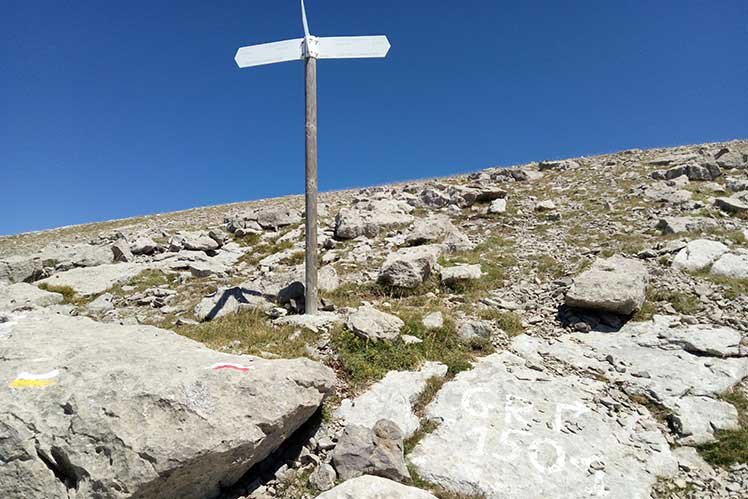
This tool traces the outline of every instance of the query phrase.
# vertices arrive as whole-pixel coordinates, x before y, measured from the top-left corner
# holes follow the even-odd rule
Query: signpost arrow
[[[316,314],[318,306],[317,281],[317,120],[316,59],[377,58],[385,57],[390,49],[390,44],[386,36],[320,37],[315,37],[310,34],[304,2],[301,0],[302,21],[305,38],[294,39],[239,48],[235,57],[236,64],[241,68],[298,60],[305,60],[305,131],[306,135],[305,152],[305,204],[306,208],[305,227],[305,287],[306,291],[305,304],[305,314]]]

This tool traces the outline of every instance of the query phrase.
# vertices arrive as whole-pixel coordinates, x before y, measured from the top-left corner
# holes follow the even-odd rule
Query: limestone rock
[[[672,264],[673,268],[680,270],[693,271],[700,271],[710,266],[718,259],[730,249],[723,244],[715,241],[705,240],[695,240],[689,242],[686,247],[679,252],[674,259]]]
[[[45,307],[61,303],[64,299],[61,294],[52,292],[45,291],[31,284],[25,283],[17,283],[7,286],[0,284],[0,310],[13,310],[31,307]]]
[[[715,275],[737,279],[748,279],[748,254],[736,254],[728,253],[721,256],[713,265],[710,272]]]
[[[665,217],[658,222],[656,228],[660,230],[665,234],[676,234],[680,233],[702,231],[707,228],[715,227],[717,225],[715,221],[711,219],[703,217]]]
[[[684,401],[684,397],[713,397],[733,387],[748,375],[748,352],[740,345],[741,333],[730,328],[719,328],[699,325],[679,326],[676,317],[656,316],[652,321],[627,323],[618,333],[574,333],[552,344],[538,343],[537,352],[560,360],[578,368],[598,372],[615,382],[627,385],[631,391],[651,398],[672,409],[682,428],[700,428],[702,432],[707,428],[703,423],[706,406],[702,403]],[[522,351],[530,350],[526,344]]]
[[[346,480],[369,474],[400,481],[410,480],[410,475],[405,464],[403,449],[403,433],[394,422],[384,419],[377,422],[372,429],[361,426],[348,425],[343,431],[333,452],[333,464],[340,478]]]
[[[354,399],[344,399],[334,415],[341,419],[344,425],[354,425],[373,428],[377,421],[384,419],[390,420],[397,424],[402,431],[406,439],[412,436],[420,426],[420,422],[413,409],[413,405],[426,387],[427,381],[434,377],[443,378],[447,373],[447,366],[434,362],[426,362],[419,371],[391,371],[381,380],[373,385],[365,392]]]
[[[350,208],[344,208],[337,214],[335,225],[335,237],[339,239],[353,239],[360,236],[374,237],[383,229],[395,227],[412,223],[415,218],[409,214],[412,208],[405,203],[391,200],[373,200],[359,203]]]
[[[348,480],[329,491],[318,496],[317,499],[437,499],[435,496],[423,490],[408,486],[403,485],[397,482],[376,476],[366,475],[360,477]]]
[[[556,497],[562,482],[564,496],[587,497],[597,490],[604,490],[610,499],[628,499],[632,497],[648,497],[658,476],[669,476],[677,470],[667,442],[658,429],[656,422],[645,409],[638,411],[623,410],[612,414],[598,406],[596,400],[607,390],[604,383],[570,374],[563,376],[551,375],[526,367],[524,359],[507,352],[480,358],[474,369],[462,372],[445,385],[427,409],[427,417],[440,423],[436,430],[424,437],[408,457],[420,477],[453,493],[497,499],[520,499]]]
[[[130,245],[131,252],[136,255],[151,255],[161,250],[160,246],[150,238],[146,237],[139,237],[133,241]]]
[[[497,199],[490,203],[488,210],[489,213],[498,214],[505,213],[507,206],[507,199]]]
[[[220,246],[218,242],[206,234],[202,233],[186,233],[172,238],[170,245],[192,251],[216,251]]]
[[[716,162],[720,167],[728,169],[744,169],[748,168],[748,151],[744,150],[742,151],[730,146],[729,148],[723,148],[715,154],[715,158]]]
[[[346,324],[350,331],[366,339],[375,341],[380,340],[394,340],[400,335],[400,331],[404,326],[404,322],[398,317],[394,315],[379,311],[372,307],[364,305],[349,315]]]
[[[327,265],[319,269],[318,274],[318,286],[319,290],[329,292],[335,291],[340,285],[340,280],[334,267]]]
[[[298,211],[289,208],[279,207],[267,207],[257,212],[254,218],[262,228],[267,229],[277,230],[280,228],[301,223],[302,219]]]
[[[71,491],[76,497],[123,498],[135,497],[198,498],[216,497],[222,489],[233,484],[251,467],[266,457],[317,410],[325,394],[332,386],[335,376],[329,368],[305,359],[268,361],[257,357],[222,354],[174,333],[146,326],[124,326],[97,323],[88,319],[35,312],[13,325],[0,344],[0,372],[9,373],[8,387],[0,392],[0,432],[4,456],[16,456],[3,464],[0,497],[68,497]]]
[[[479,338],[486,339],[490,339],[502,331],[492,321],[486,320],[468,319],[470,320],[463,320],[458,323],[457,333],[460,338],[467,341]]]
[[[433,215],[426,218],[416,220],[410,233],[406,239],[406,244],[412,246],[437,243],[443,243],[447,245],[449,251],[460,251],[472,248],[473,246],[468,237],[456,228],[448,217],[441,215]]]
[[[457,265],[449,267],[443,267],[440,272],[441,276],[441,283],[448,285],[452,285],[461,281],[478,280],[482,277],[482,273],[480,264],[476,264],[472,265]]]
[[[38,282],[52,286],[60,286],[71,287],[78,295],[85,296],[96,295],[104,292],[116,285],[124,283],[148,267],[144,265],[133,263],[121,263],[117,264],[107,264],[94,267],[87,267],[75,268],[55,274]]]
[[[689,180],[704,181],[709,181],[717,179],[721,174],[720,168],[715,164],[707,164],[701,165],[694,163],[689,163],[682,165],[676,166],[663,172],[655,172],[652,177],[656,178],[673,179],[684,175],[688,177]]]
[[[721,430],[735,430],[739,429],[738,413],[735,407],[728,403],[711,397],[684,396],[678,399],[669,400],[664,404],[675,414],[669,421],[679,436],[679,442],[683,445],[696,445],[711,442],[714,438],[714,432]]]
[[[310,484],[316,489],[323,492],[332,489],[335,485],[337,474],[332,466],[326,463],[322,463],[309,477]]]
[[[538,202],[535,207],[536,212],[537,211],[551,211],[556,210],[557,207],[555,203],[551,200],[543,200],[545,201]]]
[[[422,322],[424,326],[428,329],[438,329],[444,326],[444,320],[442,312],[437,311],[429,314],[423,318]]]
[[[538,170],[541,171],[553,170],[556,171],[562,171],[571,169],[575,169],[580,167],[579,163],[573,160],[549,160],[547,161],[543,161],[538,164]]]
[[[715,201],[715,205],[722,210],[732,213],[744,213],[748,212],[748,191],[741,191],[730,197],[717,198]]]
[[[111,311],[114,307],[113,303],[114,299],[113,295],[109,293],[104,293],[86,305],[86,309],[94,313],[105,313]]]
[[[113,243],[111,247],[113,258],[115,262],[130,262],[134,260],[134,256],[127,241],[124,239],[120,239]]]
[[[640,308],[644,302],[649,277],[646,268],[638,261],[618,256],[614,256],[607,259],[597,259],[592,267],[575,278],[571,287],[566,296],[566,304],[571,307],[603,311],[624,315],[631,314]]]
[[[379,273],[378,281],[386,285],[408,288],[415,288],[422,284],[431,273],[436,264],[438,256],[443,252],[443,248],[438,245],[428,245],[409,248],[403,248],[394,253],[388,255]]]
[[[40,278],[43,272],[42,260],[36,257],[20,256],[11,256],[0,260],[0,283],[8,283],[10,284],[22,282],[30,282]]]

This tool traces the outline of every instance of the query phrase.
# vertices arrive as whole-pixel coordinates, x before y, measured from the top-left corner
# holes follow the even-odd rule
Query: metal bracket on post
[[[304,42],[304,58],[319,58],[319,38],[310,35],[305,37]]]

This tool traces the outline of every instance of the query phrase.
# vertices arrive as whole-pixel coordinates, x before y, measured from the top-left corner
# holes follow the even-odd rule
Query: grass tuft
[[[740,428],[736,430],[722,431],[716,432],[716,442],[701,445],[696,448],[708,463],[718,466],[725,467],[740,463],[748,463],[748,397],[736,390],[724,394],[721,399],[735,406],[738,411]]]

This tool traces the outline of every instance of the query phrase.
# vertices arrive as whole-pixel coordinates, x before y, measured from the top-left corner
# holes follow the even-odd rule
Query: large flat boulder
[[[107,264],[94,267],[80,267],[61,272],[39,281],[39,284],[45,284],[51,286],[71,287],[78,294],[82,296],[88,296],[102,293],[116,285],[124,283],[147,268],[145,264],[129,263],[120,263],[118,264]]]
[[[264,459],[315,412],[335,380],[332,370],[308,359],[272,360],[220,353],[174,333],[147,326],[124,326],[97,323],[88,319],[35,312],[17,319],[0,338],[0,366],[4,388],[0,393],[0,455],[4,461],[0,471],[0,497],[195,498],[215,498],[223,488],[232,485],[256,463]]]
[[[387,419],[396,423],[403,432],[405,439],[411,436],[419,429],[420,421],[414,411],[413,406],[426,387],[429,379],[434,377],[443,378],[447,373],[447,366],[443,364],[434,362],[426,362],[419,371],[391,371],[381,380],[373,385],[364,393],[353,399],[344,399],[334,415],[341,419],[344,425],[356,425],[372,428],[378,420]]]
[[[399,483],[385,478],[368,475],[363,476],[346,481],[329,491],[318,496],[317,499],[437,499],[435,496],[423,490],[408,486]]]
[[[648,283],[648,273],[645,267],[638,261],[618,256],[614,256],[607,259],[597,259],[592,267],[575,278],[571,287],[566,296],[566,304],[571,307],[609,312],[624,315],[629,315],[641,307],[645,299],[646,287]]]
[[[414,209],[405,202],[386,199],[380,199],[358,203],[352,207],[341,209],[336,218],[335,225],[335,237],[339,239],[353,239],[360,236],[375,237],[382,230],[412,223],[415,218],[409,213]]]
[[[713,400],[719,394],[729,390],[748,376],[748,351],[741,344],[741,333],[731,328],[680,324],[677,317],[656,316],[652,321],[627,323],[618,333],[575,333],[550,344],[530,338],[517,339],[514,343],[524,343],[523,353],[532,350],[582,369],[598,373],[615,382],[626,385],[630,391],[652,399],[672,412],[673,421],[679,429],[676,436],[685,444],[699,443],[711,440],[715,429],[729,428],[735,412],[728,404],[717,403]]]
[[[488,499],[542,499],[557,496],[561,490],[564,497],[606,497],[612,499],[630,499],[636,497],[649,497],[658,476],[670,476],[678,469],[666,440],[658,430],[656,422],[646,409],[633,410],[622,407],[615,412],[598,402],[607,393],[605,383],[571,374],[560,376],[527,367],[525,360],[506,351],[480,359],[473,370],[462,372],[445,385],[427,409],[425,416],[440,423],[436,430],[424,437],[408,457],[419,477],[457,495],[478,496]]]

